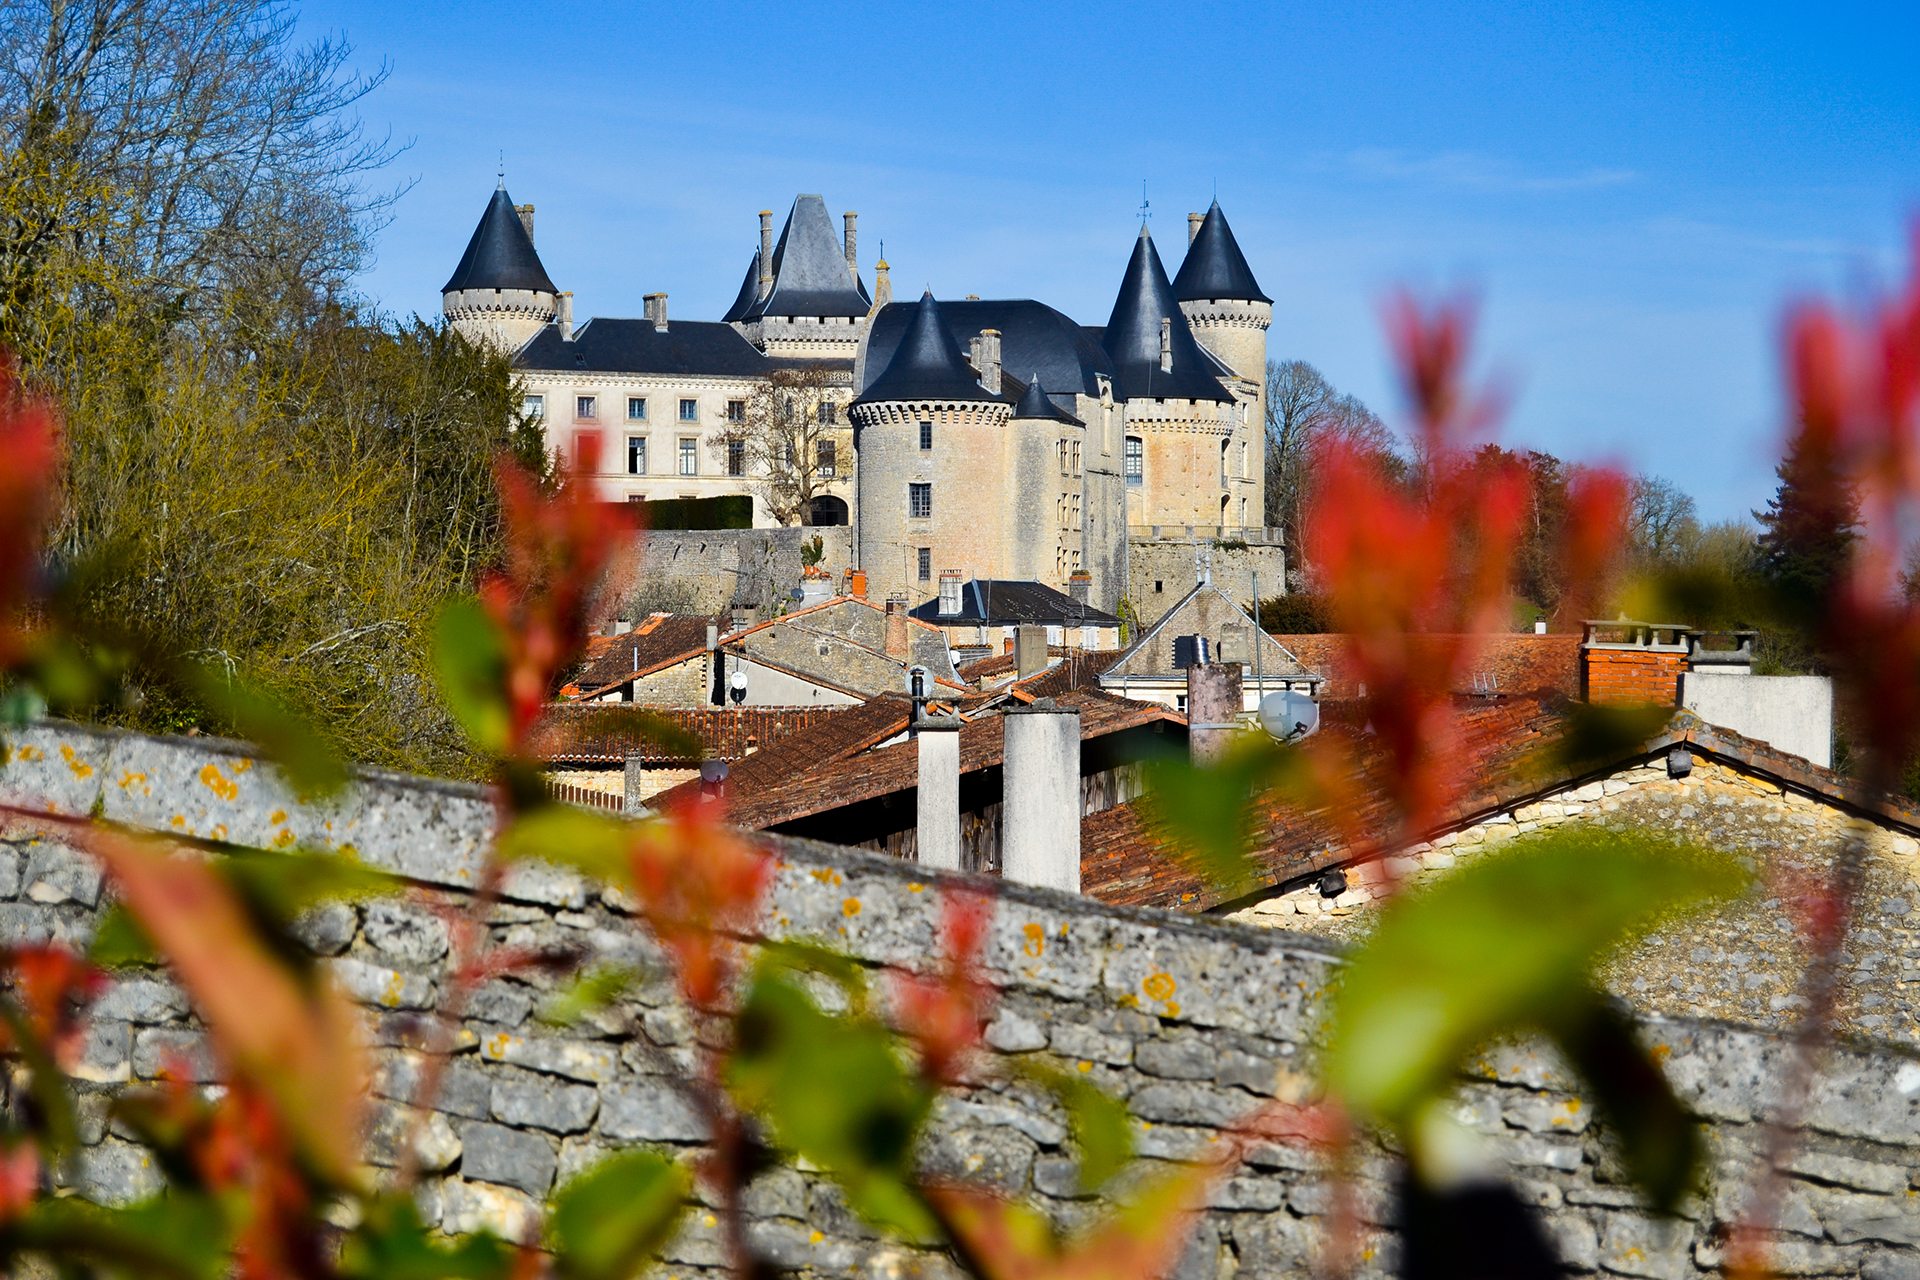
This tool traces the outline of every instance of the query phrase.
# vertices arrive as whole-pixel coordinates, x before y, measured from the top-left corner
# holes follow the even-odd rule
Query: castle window
[[[698,420],[698,400],[693,398],[681,398],[679,402],[679,420],[683,422],[694,422]]]
[[[913,518],[931,518],[931,493],[932,487],[930,483],[910,483],[908,487],[909,516]]]
[[[647,417],[647,400],[643,397],[630,397],[627,400],[626,416],[629,421],[645,421]]]
[[[726,455],[727,475],[735,477],[743,476],[745,472],[745,442],[736,438],[726,442]]]
[[[931,547],[919,547],[917,551],[917,570],[918,580],[922,582],[930,581],[932,576]]]
[[[929,420],[919,422],[919,446],[922,451],[931,450],[933,442],[933,423]]]
[[[1080,442],[1075,441],[1070,444],[1071,456],[1071,474],[1076,475],[1080,474],[1082,469],[1081,446]]]
[[[535,394],[526,396],[523,400],[523,412],[526,417],[535,420],[540,420],[544,418],[544,395]]]
[[[830,439],[816,441],[816,466],[821,478],[830,479],[834,477],[836,468],[836,442]]]
[[[1228,483],[1228,461],[1230,442],[1223,439],[1221,443],[1220,468],[1220,482],[1223,487]]]
[[[1240,473],[1243,478],[1251,478],[1250,465],[1250,451],[1248,442],[1242,442],[1240,446]]]
[[[734,399],[727,402],[726,416],[729,423],[736,424],[744,424],[746,417],[747,401],[738,399]]]
[[[630,475],[643,475],[647,473],[647,441],[645,437],[629,436],[627,440],[627,470]]]
[[[681,438],[678,443],[678,474],[685,476],[693,476],[698,474],[697,459],[697,442],[691,438]]]
[[[1143,481],[1143,464],[1144,446],[1142,437],[1130,436],[1125,438],[1124,453],[1124,473],[1126,481],[1129,485],[1140,485]]]
[[[830,401],[819,403],[816,412],[817,424],[822,425],[830,425],[836,422],[836,405]]]
[[[596,417],[596,397],[589,395],[576,396],[576,419],[591,420]]]

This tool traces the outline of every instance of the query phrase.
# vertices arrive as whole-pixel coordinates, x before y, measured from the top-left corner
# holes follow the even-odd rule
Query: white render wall
[[[1822,767],[1832,767],[1833,696],[1830,678],[1817,676],[1761,676],[1716,672],[1688,672],[1681,676],[1680,705],[1709,723],[1763,742]]]

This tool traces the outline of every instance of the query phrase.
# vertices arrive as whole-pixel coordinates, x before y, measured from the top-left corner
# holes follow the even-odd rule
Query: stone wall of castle
[[[761,610],[763,618],[800,583],[802,570],[802,546],[819,536],[825,554],[820,566],[833,575],[837,585],[842,572],[853,563],[853,529],[849,526],[802,527],[790,526],[736,530],[650,530],[636,536],[637,558],[632,578],[658,594],[672,612],[715,612],[738,605]]]
[[[1001,886],[985,958],[1000,995],[985,1037],[992,1052],[965,1089],[942,1100],[920,1158],[929,1169],[985,1182],[1031,1200],[1064,1227],[1086,1222],[1097,1206],[1080,1195],[1065,1115],[1008,1067],[1019,1061],[1052,1063],[1126,1099],[1140,1153],[1156,1162],[1206,1153],[1223,1127],[1269,1098],[1310,1092],[1324,994],[1340,970],[1337,948],[1305,934],[1101,906],[1076,897]],[[393,1166],[421,1063],[408,1028],[446,984],[447,932],[436,907],[464,905],[494,816],[478,788],[372,775],[328,802],[305,802],[242,751],[202,740],[159,740],[46,724],[10,735],[0,794],[171,834],[270,846],[287,841],[342,848],[413,883],[409,897],[323,907],[305,921],[304,941],[366,1009],[378,1063],[369,1163]],[[535,1017],[551,978],[500,978],[483,986],[420,1145],[425,1215],[446,1230],[523,1232],[554,1185],[611,1149],[642,1143],[693,1157],[706,1135],[677,1085],[693,1064],[697,1032],[622,896],[562,871],[517,868],[488,917],[496,943],[581,949],[654,975],[606,1015],[561,1032]],[[1553,1056],[1526,1044],[1494,1048],[1472,1062],[1453,1111],[1533,1207],[1573,1270],[1655,1278],[1714,1272],[1760,1153],[1768,1087],[1783,1075],[1784,1038],[1711,1021],[1647,1016],[1638,1029],[1700,1121],[1710,1156],[1706,1179],[1673,1220],[1650,1216],[1626,1185],[1581,1083]],[[1920,1059],[1886,1044],[1845,1043],[1828,1055],[1806,1099],[1804,1132],[1791,1158],[1776,1259],[1792,1274],[1895,1279],[1920,1270]],[[940,877],[889,859],[785,840],[767,914],[766,936],[821,940],[871,967],[923,965],[936,948]],[[112,1093],[179,1061],[204,1078],[212,1067],[182,991],[158,973],[122,976],[100,1004],[83,1060],[81,1193],[121,1201],[155,1186],[153,1165],[106,1120]],[[1304,1275],[1325,1237],[1336,1194],[1319,1160],[1297,1147],[1263,1144],[1219,1184],[1175,1274],[1183,1280]],[[747,1196],[753,1242],[775,1265],[803,1276],[955,1276],[951,1261],[876,1238],[818,1174],[778,1165],[758,1177]],[[17,825],[0,841],[0,941],[86,941],[110,895],[88,859]],[[1398,1163],[1386,1148],[1365,1147],[1353,1166],[1362,1276],[1391,1275],[1398,1261],[1388,1205]],[[676,1276],[718,1276],[723,1259],[715,1215],[697,1209],[664,1252]]]
[[[1243,606],[1254,598],[1255,577],[1262,599],[1285,594],[1285,548],[1277,542],[1248,541],[1263,531],[1163,526],[1159,530],[1135,528],[1128,542],[1129,597],[1143,625],[1149,625],[1193,587],[1204,563],[1213,583]]]

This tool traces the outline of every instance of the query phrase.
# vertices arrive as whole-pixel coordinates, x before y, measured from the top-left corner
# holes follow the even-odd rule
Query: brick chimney
[[[884,652],[890,658],[904,662],[910,655],[907,609],[906,599],[899,597],[891,597],[885,603],[885,629]]]
[[[668,295],[664,292],[645,294],[643,300],[645,318],[651,322],[656,332],[666,332],[668,328],[668,315],[667,311]]]
[[[1070,576],[1068,582],[1068,593],[1075,602],[1083,607],[1090,604],[1091,574],[1085,570],[1076,570]]]
[[[1623,619],[1614,621],[1590,621],[1585,624],[1582,651],[1582,685],[1586,700],[1591,704],[1678,706],[1680,678],[1689,668],[1688,628],[1679,625],[1647,623]]]

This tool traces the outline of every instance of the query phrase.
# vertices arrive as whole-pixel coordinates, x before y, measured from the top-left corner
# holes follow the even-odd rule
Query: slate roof
[[[1233,399],[1213,371],[1220,366],[1201,351],[1179,306],[1146,226],[1142,227],[1101,340],[1114,368],[1115,396],[1120,399],[1152,398],[1228,402]],[[1162,320],[1170,326],[1171,370],[1160,369]]]
[[[1044,389],[1037,372],[1019,397],[1012,414],[1013,418],[1051,420],[1074,425],[1084,425],[1080,419],[1058,406]]]
[[[503,184],[495,190],[459,262],[441,292],[471,289],[522,289],[552,294],[558,292],[543,266]]]
[[[736,298],[722,318],[722,322],[732,322],[744,320],[749,316],[758,297],[760,255],[757,248],[750,258],[745,277]]]
[[[1316,678],[1291,652],[1273,636],[1258,630],[1252,618],[1238,604],[1209,582],[1200,582],[1192,588],[1134,641],[1108,671],[1106,685],[1110,690],[1121,677],[1148,679],[1184,679],[1185,669],[1175,666],[1175,639],[1184,634],[1205,635],[1216,647],[1220,638],[1218,628],[1221,617],[1233,626],[1244,626],[1249,641],[1257,635],[1262,643],[1261,678]]]
[[[854,404],[894,401],[996,401],[1010,398],[987,391],[963,356],[953,336],[941,319],[941,306],[928,291],[915,306],[912,320],[881,373],[870,381]]]
[[[764,377],[779,364],[769,360],[728,323],[674,320],[663,333],[649,319],[595,319],[576,329],[572,341],[563,341],[557,324],[541,329],[514,358],[516,367],[541,370],[739,377]]]
[[[940,615],[938,596],[908,611],[911,617],[933,625],[1014,625],[1025,623],[1061,626],[1119,626],[1119,618],[1088,604],[1082,604],[1069,595],[1035,580],[971,580],[961,584],[961,612],[953,615]]]
[[[531,730],[528,753],[548,764],[622,765],[631,754],[650,765],[693,764],[708,759],[735,761],[746,758],[751,750],[763,750],[791,734],[820,725],[851,708],[825,707],[646,707],[622,703],[562,703],[548,708]]]
[[[1039,378],[1056,395],[1082,394],[1099,396],[1098,376],[1112,376],[1112,363],[1097,339],[1063,313],[1036,300],[949,300],[940,304],[940,315],[958,349],[964,351],[970,339],[988,327],[1001,333],[1001,368],[1028,378]],[[863,379],[870,385],[887,366],[915,314],[913,303],[896,302],[880,309],[871,321],[865,347]]]
[[[1173,282],[1174,296],[1180,301],[1216,300],[1272,302],[1260,289],[1216,199],[1210,206]]]
[[[773,253],[773,286],[767,298],[754,303],[749,317],[862,317],[871,310],[871,303],[861,282],[847,264],[842,241],[834,231],[821,195],[803,194],[796,197]]]

